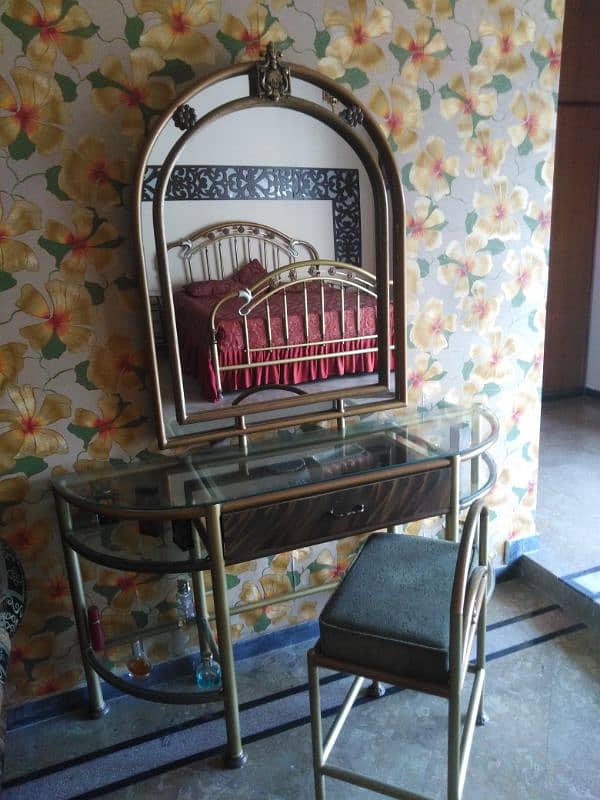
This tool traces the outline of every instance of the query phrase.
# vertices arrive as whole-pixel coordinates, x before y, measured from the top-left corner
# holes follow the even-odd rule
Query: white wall
[[[597,216],[595,250],[590,329],[588,343],[586,387],[600,392],[600,180],[599,182],[599,198],[597,208]]]

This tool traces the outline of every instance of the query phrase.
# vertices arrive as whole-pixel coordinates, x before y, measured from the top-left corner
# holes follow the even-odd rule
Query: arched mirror
[[[345,415],[405,402],[405,327],[403,269],[404,211],[402,193],[392,154],[377,123],[347,90],[311,69],[284,63],[271,45],[262,62],[232,66],[204,78],[180,97],[163,115],[144,151],[136,183],[136,228],[150,351],[159,446],[168,447],[327,418],[343,421]]]

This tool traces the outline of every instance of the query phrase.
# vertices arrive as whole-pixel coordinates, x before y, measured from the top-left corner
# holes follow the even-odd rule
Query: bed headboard
[[[296,239],[272,227],[262,224],[244,221],[231,221],[207,226],[193,233],[188,237],[171,242],[167,246],[170,257],[175,256],[182,260],[186,282],[221,279],[233,275],[243,266],[253,259],[257,259],[269,273],[289,263],[320,258],[316,248],[308,242]]]

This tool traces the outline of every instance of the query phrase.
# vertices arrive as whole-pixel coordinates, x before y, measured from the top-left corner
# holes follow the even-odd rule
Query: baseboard
[[[584,395],[587,397],[591,397],[593,398],[600,399],[600,390],[593,389],[588,387],[586,387],[584,391]]]
[[[544,402],[567,399],[585,396],[585,397],[600,398],[600,391],[589,387],[581,386],[567,389],[555,390],[542,390],[541,398],[543,403]]]
[[[540,537],[538,533],[531,536],[513,540],[508,540],[505,544],[504,560],[507,565],[511,565],[524,555],[540,549]]]
[[[19,707],[7,710],[7,722],[9,730],[63,714],[78,711],[87,713],[87,688],[82,686],[72,690],[29,702]],[[314,640],[318,637],[318,620],[313,620],[279,630],[270,632],[234,643],[234,657],[237,661],[305,641]],[[195,657],[188,655],[154,666],[151,674],[144,685],[151,685],[183,677],[192,673]],[[102,681],[103,698],[108,701],[124,695],[122,691]]]

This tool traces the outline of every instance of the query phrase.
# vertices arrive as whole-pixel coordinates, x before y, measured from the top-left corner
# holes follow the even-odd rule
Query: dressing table
[[[424,412],[403,408],[387,414],[369,414],[349,420],[344,429],[310,426],[276,431],[264,440],[240,446],[236,441],[180,456],[116,468],[104,473],[60,476],[53,483],[92,715],[99,716],[106,710],[99,678],[126,692],[145,699],[186,704],[223,700],[228,738],[226,764],[239,767],[245,760],[239,725],[237,692],[230,626],[230,614],[265,605],[265,601],[228,609],[226,567],[260,557],[433,516],[446,515],[446,537],[457,540],[460,510],[487,492],[495,479],[493,463],[487,452],[498,434],[494,417],[481,406]],[[209,693],[195,690],[192,682],[173,691],[128,677],[122,665],[92,650],[86,618],[86,605],[79,557],[113,569],[156,574],[191,572],[195,591],[199,648],[204,652],[214,651],[221,663],[223,688]],[[175,623],[129,631],[106,645],[107,652],[115,644],[168,637],[176,627]],[[210,571],[217,645],[211,634],[203,571]],[[281,601],[332,588],[331,584],[281,596]],[[121,526],[129,525],[127,536],[118,535]]]

